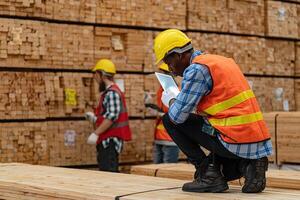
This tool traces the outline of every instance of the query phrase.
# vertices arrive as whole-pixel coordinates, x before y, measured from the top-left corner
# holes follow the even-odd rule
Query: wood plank
[[[130,169],[132,174],[137,174],[141,175],[161,177],[168,178],[184,180],[192,180],[195,170],[194,166],[190,164],[180,163],[175,164],[160,164],[138,165],[134,166]],[[272,187],[290,189],[295,189],[300,190],[300,172],[296,171],[279,170],[273,169],[269,169],[266,174],[267,178],[267,187]],[[232,181],[231,183],[235,185],[239,185],[239,181]]]
[[[239,187],[230,185],[230,189],[224,193],[202,193],[204,194],[183,192],[181,187],[185,181],[166,178],[150,177],[128,174],[113,173],[85,170],[71,169],[21,164],[16,163],[10,164],[1,163],[0,166],[0,198],[11,199],[61,199],[65,200],[78,199],[102,199],[107,200],[112,199],[131,200],[174,199],[180,199],[184,200],[191,199],[223,199],[227,200],[232,199],[244,199],[273,200],[282,199],[295,200],[300,198],[300,193],[296,190],[292,190],[268,188],[263,193],[257,194],[242,194]]]

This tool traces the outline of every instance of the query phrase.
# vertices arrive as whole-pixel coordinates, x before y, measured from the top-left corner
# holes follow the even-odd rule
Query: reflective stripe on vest
[[[220,112],[237,105],[251,98],[255,97],[255,96],[252,90],[249,90],[242,92],[239,94],[224,101],[211,106],[203,111],[206,113],[210,115],[214,115]]]
[[[244,115],[232,117],[219,119],[210,118],[209,121],[210,122],[212,126],[230,126],[241,125],[249,123],[257,122],[258,121],[263,120],[263,116],[261,112],[256,112],[256,113]]]

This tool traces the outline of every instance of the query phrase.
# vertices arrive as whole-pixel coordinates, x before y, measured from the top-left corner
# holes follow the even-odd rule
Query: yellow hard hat
[[[175,48],[179,48],[183,47],[190,42],[191,42],[191,39],[188,38],[186,34],[185,34],[179,30],[175,29],[169,29],[162,32],[157,35],[154,41],[154,50],[156,58],[156,64],[158,64],[166,55],[168,53]]]
[[[102,59],[98,61],[95,66],[92,70],[94,72],[98,70],[101,70],[105,72],[105,73],[116,74],[116,69],[114,63],[110,60],[106,59]]]
[[[165,63],[161,63],[163,64],[159,65],[159,69],[165,71],[170,72],[168,65]]]

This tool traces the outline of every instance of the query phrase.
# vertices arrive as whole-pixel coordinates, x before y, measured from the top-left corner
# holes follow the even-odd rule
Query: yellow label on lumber
[[[76,106],[77,105],[76,96],[76,91],[74,89],[66,88],[65,89],[65,104],[68,105]]]

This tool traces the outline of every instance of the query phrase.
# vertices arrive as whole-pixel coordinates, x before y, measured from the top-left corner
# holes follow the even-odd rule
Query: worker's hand
[[[87,140],[87,143],[92,145],[97,143],[98,137],[98,135],[93,132],[94,133],[91,133]]]
[[[89,121],[93,123],[95,123],[97,119],[97,118],[93,112],[86,112],[85,114],[85,118]]]
[[[179,90],[176,88],[169,88],[168,90],[164,91],[163,91],[161,99],[163,103],[166,107],[169,107],[169,104],[171,100],[176,98],[179,93]]]

